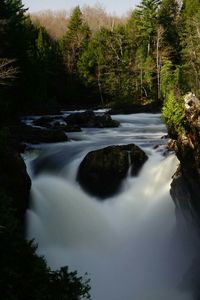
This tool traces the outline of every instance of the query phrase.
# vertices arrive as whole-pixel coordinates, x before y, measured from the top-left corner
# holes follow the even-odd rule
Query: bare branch
[[[7,84],[7,80],[16,78],[17,72],[18,74],[18,69],[12,65],[17,61],[14,59],[0,58],[0,85],[4,85]]]

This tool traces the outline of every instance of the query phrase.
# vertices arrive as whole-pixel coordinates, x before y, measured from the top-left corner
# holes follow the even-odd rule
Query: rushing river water
[[[42,150],[36,159],[27,159],[28,170],[32,178],[31,206],[27,214],[27,234],[30,239],[35,238],[39,245],[38,252],[46,257],[49,264],[53,269],[68,264],[71,270],[78,270],[80,276],[86,272],[91,279],[92,295],[92,300],[176,300],[193,299],[182,289],[184,276],[191,264],[194,254],[192,235],[189,228],[183,222],[176,219],[174,205],[169,194],[171,178],[179,163],[173,154],[164,158],[162,148],[154,149],[154,146],[165,142],[160,138],[167,133],[159,114],[138,114],[134,115],[118,115],[112,118],[121,122],[120,128],[104,129],[83,129],[83,133],[69,133],[70,142],[41,146]],[[86,194],[76,182],[77,169],[82,159],[89,151],[109,145],[125,144],[134,143],[143,149],[149,157],[138,177],[128,177],[123,183],[120,191],[117,196],[110,198],[103,202]],[[33,175],[34,168],[38,168],[38,175]]]

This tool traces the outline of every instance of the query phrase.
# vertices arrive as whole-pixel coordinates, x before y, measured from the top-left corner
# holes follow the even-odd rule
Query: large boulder
[[[76,113],[70,114],[70,115],[66,117],[65,121],[66,121],[68,125],[77,125],[81,127],[85,127],[87,128],[91,127],[100,128],[106,128],[117,127],[119,126],[119,122],[112,120],[111,116],[109,114],[105,114],[101,116],[96,116],[94,112],[92,111],[84,111],[86,112]]]
[[[91,194],[99,197],[103,199],[107,197],[111,196],[118,192],[123,179],[126,177],[129,169],[132,176],[136,176],[144,163],[148,158],[144,151],[137,146],[133,144],[118,146],[111,146],[98,150],[88,153],[81,163],[79,167],[77,178],[78,181],[85,190]]]

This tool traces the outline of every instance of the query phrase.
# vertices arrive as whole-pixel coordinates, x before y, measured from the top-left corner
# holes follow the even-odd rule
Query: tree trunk
[[[141,66],[140,73],[140,87],[141,99],[142,101],[143,95],[143,71]]]
[[[104,101],[102,91],[101,83],[100,79],[101,77],[101,73],[98,65],[98,72],[97,76],[98,84],[99,93],[102,106],[104,106]]]
[[[156,60],[157,76],[157,97],[159,101],[161,97],[160,86],[160,71],[159,56],[159,34],[157,37],[156,53]]]
[[[161,59],[159,51],[160,47],[160,42],[162,38],[163,33],[164,31],[162,27],[159,27],[157,31],[157,35],[156,48],[156,63],[157,79],[157,99],[160,100],[161,98],[160,79],[161,65]]]

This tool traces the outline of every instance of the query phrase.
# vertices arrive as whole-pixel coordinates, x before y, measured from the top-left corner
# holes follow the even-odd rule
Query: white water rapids
[[[91,280],[91,294],[93,300],[185,300],[192,299],[186,292],[180,289],[183,278],[191,264],[194,254],[192,234],[187,226],[177,220],[175,214],[175,208],[169,194],[171,178],[177,167],[178,163],[177,159],[172,155],[164,157],[161,151],[153,149],[155,145],[161,143],[161,138],[165,133],[165,128],[161,121],[159,115],[147,114],[138,114],[126,116],[118,115],[114,119],[121,121],[121,127],[112,129],[86,129],[81,133],[70,133],[71,142],[44,146],[40,146],[44,149],[35,161],[27,160],[27,164],[32,178],[31,207],[27,214],[27,234],[29,239],[35,238],[39,246],[37,251],[45,257],[52,268],[68,265],[71,270],[77,270],[81,276],[86,272]],[[127,144],[133,142],[143,149],[149,157],[138,177],[128,177],[123,183],[119,194],[102,202],[86,194],[76,182],[76,174],[79,163],[88,151],[114,144]],[[33,176],[34,162],[44,162],[38,175]]]

